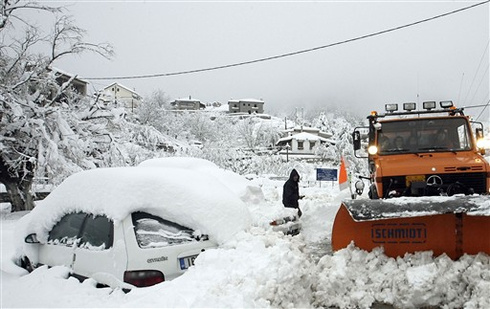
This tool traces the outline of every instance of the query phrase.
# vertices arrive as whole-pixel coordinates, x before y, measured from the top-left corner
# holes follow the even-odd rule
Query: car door
[[[73,264],[74,251],[78,240],[80,231],[86,216],[86,213],[72,213],[63,216],[59,222],[53,227],[49,233],[47,243],[43,244],[39,246],[39,263],[50,266],[65,266],[71,268]]]
[[[74,251],[74,259],[73,270],[75,274],[86,277],[90,277],[101,283],[111,286],[120,286],[119,282],[123,282],[123,274],[126,267],[126,252],[123,238],[121,234],[123,229],[119,225],[115,227],[113,221],[102,215],[87,215],[81,231],[80,238],[77,248]]]

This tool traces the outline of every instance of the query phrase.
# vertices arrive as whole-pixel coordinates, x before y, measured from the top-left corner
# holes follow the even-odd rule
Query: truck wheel
[[[447,194],[448,196],[452,196],[456,194],[460,194],[462,193],[466,194],[468,191],[464,185],[464,184],[457,182],[448,186],[447,190]]]
[[[369,188],[368,195],[370,199],[379,199],[379,198],[376,187],[373,183]]]

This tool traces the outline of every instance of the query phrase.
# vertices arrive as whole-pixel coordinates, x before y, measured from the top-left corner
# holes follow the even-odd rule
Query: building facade
[[[135,91],[118,83],[113,83],[104,88],[99,92],[101,100],[107,104],[110,103],[114,103],[115,106],[120,107],[120,106],[124,107],[128,110],[132,111],[136,108],[141,105],[142,101],[142,97]]]
[[[331,140],[332,134],[327,133],[315,128],[299,126],[285,131],[285,136],[279,139],[275,146],[281,148],[280,154],[313,156],[315,153],[315,147],[323,146],[328,147],[335,144],[335,141]]]
[[[262,100],[250,99],[243,99],[239,100],[229,100],[228,103],[229,109],[229,113],[233,113],[252,114],[260,114],[264,113],[264,101]]]
[[[189,98],[177,99],[171,102],[170,103],[170,104],[174,110],[200,110],[205,109],[206,106],[201,101],[196,99],[192,99],[190,95]]]

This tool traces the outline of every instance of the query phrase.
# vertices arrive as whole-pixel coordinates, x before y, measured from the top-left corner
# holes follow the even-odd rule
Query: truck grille
[[[478,194],[486,194],[486,172],[481,173],[471,172],[469,173],[458,173],[436,174],[426,174],[425,176],[426,180],[429,176],[434,175],[441,177],[443,184],[442,188],[444,189],[451,184],[458,182],[462,184],[467,188],[473,188],[474,192]],[[382,180],[383,187],[383,191],[390,190],[390,191],[395,190],[399,192],[403,192],[406,188],[406,183],[405,176],[395,176],[393,177],[383,177]]]
[[[482,165],[478,165],[474,166],[462,166],[458,167],[454,166],[446,167],[444,169],[445,172],[449,172],[466,171],[470,170],[473,171],[483,171],[484,169]]]

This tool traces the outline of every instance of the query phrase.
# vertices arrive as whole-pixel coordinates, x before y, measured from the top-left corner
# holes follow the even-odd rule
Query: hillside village
[[[284,120],[284,128],[279,138],[275,143],[268,146],[269,150],[276,150],[276,153],[285,157],[287,162],[290,158],[302,160],[318,160],[323,159],[318,154],[318,149],[325,149],[336,144],[332,132],[324,132],[319,128],[311,127],[305,124],[303,120],[297,117],[291,121]],[[266,104],[264,100],[251,98],[235,99],[231,99],[225,104],[218,102],[204,102],[191,96],[184,98],[178,98],[174,99],[169,102],[169,111],[180,112],[216,112],[240,119],[244,119],[252,117],[256,119],[270,120],[274,117],[266,113]],[[125,112],[133,114],[143,104],[145,104],[145,98],[135,90],[122,84],[117,82],[113,82],[95,92],[93,95],[104,107],[124,108]],[[82,95],[88,95],[87,88],[88,82],[73,75],[56,69],[60,82],[65,82],[70,81],[73,86],[75,91]],[[203,146],[203,141],[192,141],[192,145]]]

